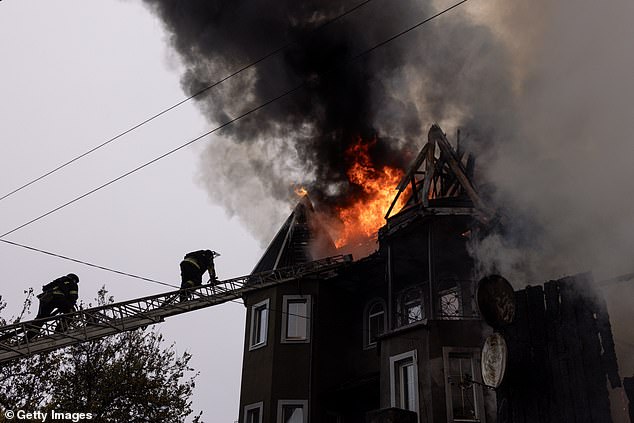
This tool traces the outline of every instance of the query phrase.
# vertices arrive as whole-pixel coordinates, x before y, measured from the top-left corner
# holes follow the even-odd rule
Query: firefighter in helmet
[[[186,254],[183,260],[180,264],[182,284],[181,285],[181,289],[196,287],[202,285],[202,276],[207,270],[212,284],[217,280],[214,264],[214,258],[220,255],[214,251],[208,250],[200,250]],[[191,292],[181,292],[180,297],[181,301],[191,298]]]
[[[37,322],[37,319],[43,319],[51,316],[55,310],[55,314],[64,314],[72,312],[78,298],[78,287],[79,279],[76,274],[71,273],[67,275],[58,278],[42,287],[42,293],[37,296],[39,300],[39,307],[34,326],[40,328],[44,322]],[[35,336],[40,330],[29,330],[29,338]],[[63,329],[63,325],[58,327],[57,330]]]

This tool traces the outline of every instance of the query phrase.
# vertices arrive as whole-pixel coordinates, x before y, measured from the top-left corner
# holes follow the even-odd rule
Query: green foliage
[[[46,354],[37,355],[4,365],[0,369],[0,408],[13,410],[44,411],[49,410],[92,413],[94,422],[182,422],[193,413],[190,400],[195,384],[196,375],[188,364],[191,358],[189,352],[178,356],[172,346],[165,346],[162,336],[153,330],[136,330],[73,346]],[[97,299],[98,306],[114,301],[106,296],[107,292],[102,288]],[[200,422],[199,414],[193,417],[193,422]],[[4,308],[0,298],[0,312]]]

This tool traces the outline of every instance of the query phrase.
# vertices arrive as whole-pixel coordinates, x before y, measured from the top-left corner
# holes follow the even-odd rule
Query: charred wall
[[[514,322],[502,331],[509,348],[507,370],[503,384],[497,391],[499,423],[522,422],[546,422],[591,423],[612,421],[607,382],[614,388],[620,386],[620,382],[608,314],[604,301],[591,290],[592,277],[586,274],[548,282],[543,286],[530,287],[516,292],[516,314]]]

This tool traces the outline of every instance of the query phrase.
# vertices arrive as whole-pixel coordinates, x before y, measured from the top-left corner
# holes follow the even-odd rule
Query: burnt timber
[[[611,330],[605,303],[592,289],[593,282],[590,274],[581,274],[575,276],[547,282],[543,286],[536,286],[516,291],[516,314],[514,322],[502,330],[509,349],[509,361],[504,382],[497,391],[498,423],[519,422],[552,422],[589,423],[612,422],[607,381],[613,389],[621,386]]]

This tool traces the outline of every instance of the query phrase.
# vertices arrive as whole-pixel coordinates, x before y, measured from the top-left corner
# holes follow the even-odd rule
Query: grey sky
[[[177,65],[163,41],[163,34],[155,18],[136,2],[102,1],[8,1],[0,2],[0,115],[1,169],[0,190],[3,194],[183,98]],[[224,211],[210,202],[207,192],[196,183],[201,145],[195,145],[11,235],[6,239],[176,285],[180,284],[178,263],[186,251],[210,247],[223,253],[216,263],[221,279],[249,273],[262,250],[238,222],[227,217]],[[145,127],[40,183],[0,202],[0,229],[3,233],[197,136],[210,127],[190,104],[163,119]],[[158,327],[170,343],[175,341],[178,351],[189,350],[194,356],[191,364],[200,371],[193,408],[203,410],[206,421],[231,423],[237,417],[244,322],[244,306],[233,303],[173,318]],[[8,303],[8,314],[18,314],[28,286],[40,290],[42,284],[71,271],[80,275],[80,297],[85,300],[92,299],[103,283],[119,301],[164,291],[169,288],[100,271],[0,243],[0,293]],[[206,137],[200,144],[214,142]]]

